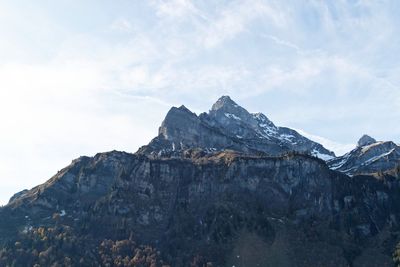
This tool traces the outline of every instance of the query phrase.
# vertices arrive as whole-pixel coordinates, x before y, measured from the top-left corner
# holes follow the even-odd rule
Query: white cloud
[[[2,152],[0,156],[0,178],[3,185],[13,189],[7,194],[3,194],[0,203],[5,203],[13,192],[36,185],[43,182],[52,176],[57,170],[66,166],[72,159],[82,155],[93,155],[98,152],[116,149],[133,152],[140,146],[146,143],[157,134],[157,128],[166,112],[170,107],[166,104],[151,97],[129,97],[109,89],[108,75],[101,66],[77,62],[70,62],[65,66],[56,63],[48,65],[27,65],[17,64],[0,66],[0,119],[1,123],[0,148]]]
[[[260,1],[235,1],[227,7],[225,7],[216,15],[215,19],[211,19],[210,23],[203,29],[201,38],[206,48],[212,48],[222,43],[226,40],[232,39],[237,35],[247,30],[248,24],[261,17],[271,21],[276,26],[282,27],[286,25],[285,17],[279,9],[270,4],[264,3]]]
[[[155,8],[158,16],[164,17],[164,16],[176,18],[183,17],[194,11],[195,9],[190,0],[153,0],[155,1],[151,1],[151,3]]]
[[[130,32],[133,28],[133,27],[130,21],[125,18],[118,18],[110,25],[110,29],[113,30],[123,32]]]
[[[292,42],[285,40],[279,38],[275,36],[267,34],[261,34],[261,36],[263,36],[272,40],[277,44],[280,45],[290,48],[291,48],[297,51],[298,52],[299,52],[303,49],[300,49],[297,45],[292,43]]]
[[[323,137],[308,133],[303,130],[298,129],[294,129],[298,132],[309,139],[319,143],[329,150],[333,151],[336,155],[336,156],[340,156],[350,151],[356,147],[356,145],[354,144],[345,144],[333,141]]]

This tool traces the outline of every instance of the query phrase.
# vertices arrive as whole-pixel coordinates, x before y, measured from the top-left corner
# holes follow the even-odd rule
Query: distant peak
[[[174,131],[174,129],[185,129],[190,123],[192,121],[197,119],[197,115],[191,111],[183,105],[179,106],[181,107],[172,107],[168,112],[161,125],[159,129],[159,135],[162,135],[167,139],[170,134],[171,134],[171,130]]]
[[[192,112],[187,108],[183,105],[179,106],[181,107],[172,107],[168,112],[162,124],[162,127],[167,127],[169,124],[174,123],[183,119],[183,118],[190,117],[196,117],[195,113]]]
[[[223,101],[231,101],[233,100],[229,97],[231,96],[225,95],[221,96],[218,100]]]
[[[194,113],[190,111],[186,106],[182,105],[178,107],[172,107],[167,114],[166,118],[167,117],[168,117],[172,114],[182,114],[189,113],[187,114],[192,114]]]
[[[238,106],[229,96],[225,95],[226,96],[222,96],[217,100],[218,101],[214,103],[212,107],[212,110],[217,110],[222,108],[223,107],[228,107],[226,106],[233,107],[238,107]]]
[[[366,135],[364,135],[360,138],[358,142],[358,146],[360,147],[372,144],[377,142],[376,140],[368,135],[364,134]]]
[[[177,109],[184,111],[192,113],[186,106],[182,105]]]

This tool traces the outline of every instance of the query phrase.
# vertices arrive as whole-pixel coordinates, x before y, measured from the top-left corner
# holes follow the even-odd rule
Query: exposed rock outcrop
[[[328,164],[332,169],[337,170],[350,175],[361,174],[368,174],[378,176],[387,173],[394,173],[400,165],[400,147],[392,141],[378,141],[368,136],[364,135],[359,141],[357,147],[344,155],[328,161]]]
[[[357,143],[359,147],[361,147],[372,144],[378,142],[375,139],[367,135],[363,135],[359,140],[358,143]]]
[[[215,103],[209,113],[196,115],[183,106],[169,111],[159,130],[159,135],[135,154],[114,151],[98,154],[93,157],[80,157],[43,184],[14,195],[5,207],[0,208],[0,265],[17,265],[25,260],[30,264],[78,266],[166,266],[239,266],[388,266],[392,264],[391,255],[399,239],[400,199],[400,184],[395,171],[383,173],[378,177],[357,174],[392,168],[392,155],[397,156],[398,146],[390,142],[376,142],[371,138],[363,137],[357,148],[342,158],[329,161],[330,167],[315,155],[334,156],[328,150],[287,128],[277,127],[264,114],[251,114],[225,95]]]
[[[143,154],[161,156],[159,155],[175,154],[182,150],[190,148],[201,148],[207,151],[218,151],[226,149],[230,149],[247,153],[254,153],[261,152],[270,155],[280,155],[292,151],[300,152],[319,157],[325,160],[335,157],[334,153],[324,148],[322,145],[312,141],[301,135],[294,130],[283,127],[278,127],[263,114],[259,113],[252,114],[237,104],[228,96],[223,96],[213,105],[209,113],[203,113],[198,116],[183,106],[178,108],[174,107],[169,111],[159,130],[159,135],[150,142],[150,144],[141,148],[138,152]]]
[[[288,266],[305,266],[317,262],[319,266],[345,266],[359,255],[364,246],[360,241],[370,240],[384,232],[397,228],[399,192],[398,181],[388,178],[382,182],[370,176],[361,176],[354,179],[329,169],[323,161],[306,155],[288,155],[280,157],[255,156],[226,151],[199,155],[197,150],[189,150],[184,153],[186,157],[170,159],[164,158],[151,159],[144,156],[118,152],[103,153],[91,158],[80,158],[61,171],[46,183],[35,188],[12,200],[1,212],[9,213],[10,219],[18,217],[21,221],[15,225],[15,232],[22,231],[28,226],[33,228],[43,225],[65,224],[100,240],[104,238],[122,239],[133,234],[138,242],[158,247],[166,261],[176,266],[186,266],[197,255],[217,266],[224,266],[229,262],[238,263],[232,255],[236,249],[243,252],[252,247],[246,240],[252,240],[268,251],[279,244],[281,250],[275,257],[266,252],[248,261],[260,264],[276,261],[287,261]],[[310,248],[316,251],[324,250],[325,258],[316,257],[303,249]],[[54,214],[62,215],[55,222]],[[358,250],[353,252],[350,248],[356,246]],[[293,229],[303,229],[300,234]]]

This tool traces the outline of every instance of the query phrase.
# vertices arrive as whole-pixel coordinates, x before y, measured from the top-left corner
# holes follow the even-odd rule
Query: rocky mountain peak
[[[214,103],[209,113],[210,117],[216,118],[220,121],[222,118],[222,121],[228,122],[228,121],[237,123],[241,121],[244,122],[248,121],[250,119],[251,115],[247,110],[240,106],[235,102],[228,96],[222,96]]]
[[[329,168],[340,171],[349,175],[363,174],[374,175],[378,175],[381,173],[393,173],[399,165],[400,153],[400,147],[391,141],[377,141],[373,138],[365,134],[358,142],[358,146],[356,148],[342,156],[333,159],[328,161]]]
[[[268,119],[267,116],[260,112],[256,113],[249,113],[246,109],[239,105],[228,96],[222,96],[214,103],[209,113],[208,114],[212,117],[217,118],[222,116],[224,118],[223,121],[229,120],[237,123],[241,121],[241,123],[249,124],[253,126],[259,124],[267,125],[271,127],[276,127],[273,122]]]
[[[364,134],[366,135],[364,135],[360,138],[358,142],[358,146],[360,147],[372,144],[377,142],[376,140],[368,135]]]
[[[263,113],[250,113],[225,96],[219,99],[210,112],[197,115],[184,106],[171,108],[161,125],[159,135],[135,154],[115,151],[97,154],[93,157],[80,157],[43,184],[15,194],[8,205],[0,208],[0,266],[78,266],[194,266],[295,266],[299,267],[318,266],[392,266],[392,253],[399,240],[400,148],[392,142],[377,142],[367,135],[361,139],[357,148],[343,156],[327,162],[331,168],[320,159],[335,157],[333,153],[289,128],[275,126]],[[353,178],[330,169],[352,174],[365,174]],[[379,180],[366,174],[378,173]]]
[[[159,135],[150,142],[149,145],[140,148],[139,153],[155,155],[165,155],[169,153],[179,154],[183,149],[194,148],[198,148],[207,151],[222,151],[228,149],[246,153],[253,152],[259,152],[266,153],[270,155],[280,155],[291,151],[295,151],[313,155],[323,159],[334,157],[334,153],[326,149],[321,145],[308,139],[291,129],[283,127],[278,127],[262,113],[250,113],[244,108],[235,103],[229,96],[223,96],[217,100],[208,113],[203,113],[198,116],[184,106],[171,108],[159,129]]]
[[[224,109],[229,108],[227,109],[236,108],[240,106],[232,100],[229,96],[225,95],[226,96],[221,96],[213,105],[211,109],[211,110],[215,111],[220,109]]]
[[[186,127],[190,125],[197,119],[197,117],[195,113],[193,113],[183,105],[179,107],[172,107],[167,114],[159,129],[159,135],[163,135],[166,139],[173,133],[178,129],[178,131],[182,128]]]
[[[192,113],[186,106],[182,105],[178,108],[178,109],[182,111],[183,111],[187,112]]]
[[[247,110],[240,106],[235,102],[228,96],[222,96],[214,103],[208,115],[216,119],[224,124],[229,123],[237,124],[246,123],[251,119],[251,114]]]

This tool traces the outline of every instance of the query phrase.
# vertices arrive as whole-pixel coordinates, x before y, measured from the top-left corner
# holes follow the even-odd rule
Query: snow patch
[[[322,145],[329,150],[334,151],[336,155],[343,155],[354,148],[356,146],[355,144],[347,143],[340,143],[317,135],[311,134],[303,130],[295,128],[291,128],[295,130],[300,134],[311,140],[316,142]]]
[[[362,153],[363,154],[364,154],[374,147],[380,145],[384,143],[385,142],[377,142],[372,144],[371,144],[363,147],[361,151]]]
[[[342,160],[337,163],[333,164],[331,167],[332,170],[336,170],[342,167],[348,160],[351,154],[351,152],[348,153],[342,156]]]
[[[372,163],[380,159],[389,155],[395,151],[394,147],[393,149],[392,149],[388,152],[382,154],[374,157],[366,161],[363,165],[367,165]]]
[[[225,116],[229,118],[231,118],[236,120],[240,120],[242,119],[237,116],[233,114],[229,113],[224,113]]]
[[[284,140],[291,142],[293,142],[293,139],[295,139],[295,136],[287,134],[281,134],[279,138],[279,139]]]
[[[262,130],[262,132],[259,132],[262,136],[268,138],[272,136],[275,137],[278,133],[276,127],[274,127],[268,124],[264,123],[259,123],[259,126]]]
[[[325,161],[326,161],[330,160],[334,158],[333,156],[321,153],[316,149],[314,149],[311,153],[312,155],[321,159]]]

